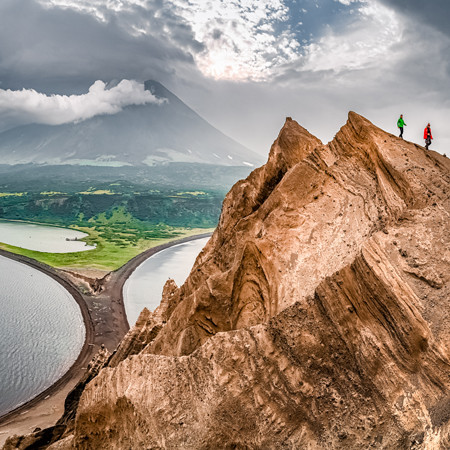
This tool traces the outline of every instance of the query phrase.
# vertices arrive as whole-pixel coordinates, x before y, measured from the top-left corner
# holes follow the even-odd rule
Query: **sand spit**
[[[125,282],[135,269],[144,261],[151,256],[174,245],[210,236],[211,232],[179,239],[151,248],[136,256],[123,266],[114,272],[108,272],[84,270],[64,270],[56,269],[24,256],[0,250],[0,255],[30,266],[50,276],[68,290],[80,307],[86,330],[85,342],[79,356],[71,367],[57,382],[29,401],[0,418],[0,446],[2,446],[8,437],[15,434],[26,434],[32,432],[37,428],[44,429],[53,425],[61,416],[64,410],[64,401],[69,393],[83,376],[90,361],[103,347],[111,353],[115,349],[129,329],[128,323],[123,302],[122,289]]]

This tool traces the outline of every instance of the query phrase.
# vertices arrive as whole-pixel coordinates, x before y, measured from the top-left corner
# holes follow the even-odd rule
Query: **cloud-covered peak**
[[[30,122],[53,125],[82,121],[103,114],[115,114],[119,112],[125,107],[131,105],[141,105],[149,103],[159,104],[164,101],[157,98],[149,91],[144,89],[144,84],[133,80],[122,80],[116,85],[109,88],[102,80],[97,80],[89,89],[86,94],[76,95],[46,95],[32,89],[12,90],[0,90],[0,109],[2,119],[14,118],[24,123]]]

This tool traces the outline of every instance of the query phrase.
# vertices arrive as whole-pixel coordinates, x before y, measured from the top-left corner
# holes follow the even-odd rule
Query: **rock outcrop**
[[[52,445],[52,449],[198,448],[441,449],[450,447],[450,329],[449,325],[450,273],[450,163],[447,158],[384,132],[359,115],[350,112],[348,122],[326,146],[289,117],[272,147],[267,164],[236,184],[225,199],[218,228],[198,258],[186,282],[179,289],[172,281],[166,286],[160,307],[153,313],[145,311],[102,371],[88,384],[81,397],[73,429],[69,427],[62,440]]]

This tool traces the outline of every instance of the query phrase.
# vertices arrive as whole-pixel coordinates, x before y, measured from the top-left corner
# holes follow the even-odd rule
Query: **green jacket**
[[[397,125],[399,128],[403,128],[404,126],[405,125],[406,125],[403,119],[404,118],[399,118],[397,124]]]

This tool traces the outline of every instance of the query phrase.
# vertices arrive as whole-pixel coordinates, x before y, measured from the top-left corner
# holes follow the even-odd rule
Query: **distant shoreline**
[[[13,425],[16,418],[27,411],[37,406],[63,389],[69,381],[75,378],[79,380],[83,374],[87,365],[102,343],[112,352],[130,328],[126,315],[122,292],[124,283],[139,265],[153,255],[172,246],[212,236],[211,232],[202,234],[176,239],[149,249],[134,257],[116,271],[110,272],[110,277],[105,283],[103,297],[112,304],[111,311],[104,314],[103,320],[107,323],[116,323],[113,335],[100,332],[99,326],[94,323],[92,310],[89,306],[89,300],[98,298],[94,295],[83,294],[62,270],[52,267],[25,256],[16,254],[0,249],[0,255],[10,259],[27,265],[48,275],[64,287],[73,297],[79,306],[81,311],[86,331],[85,342],[76,360],[64,375],[48,388],[28,401],[0,417],[0,426]],[[46,426],[52,426],[59,417]],[[34,426],[30,417],[30,427]]]
[[[18,219],[10,219],[0,218],[0,222],[17,222],[27,224],[39,225],[52,227],[65,229],[69,229],[74,230],[74,228],[70,228],[67,226],[53,224],[42,222],[31,221]]]

